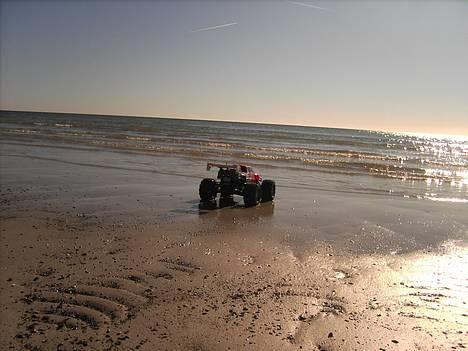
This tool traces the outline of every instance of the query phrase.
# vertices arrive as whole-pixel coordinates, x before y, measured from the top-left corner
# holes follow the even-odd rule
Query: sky
[[[468,135],[468,1],[343,1],[273,1],[90,1],[0,1],[0,109],[142,116],[157,116],[367,129]]]

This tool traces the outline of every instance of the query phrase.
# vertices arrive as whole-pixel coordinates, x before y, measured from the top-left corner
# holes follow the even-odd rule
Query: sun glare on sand
[[[416,304],[422,307],[423,314],[429,321],[434,319],[455,322],[459,321],[460,317],[466,315],[467,308],[466,306],[468,295],[468,248],[456,245],[456,242],[451,241],[443,245],[443,254],[422,255],[403,268],[401,275],[401,279],[405,282],[405,290],[410,289],[408,294],[403,294],[407,304]]]

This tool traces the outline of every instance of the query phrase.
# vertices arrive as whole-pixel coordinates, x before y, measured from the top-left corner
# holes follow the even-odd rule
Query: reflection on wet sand
[[[259,217],[265,217],[272,216],[274,211],[274,202],[268,202],[262,203],[258,205],[254,208],[245,208],[243,202],[238,200],[232,196],[224,196],[226,197],[221,197],[217,200],[215,199],[211,201],[200,201],[198,206],[200,215],[206,214],[212,211],[219,210],[226,208],[230,208],[238,210],[248,211],[248,214]]]
[[[426,323],[442,322],[448,327],[454,328],[455,330],[464,329],[468,326],[467,302],[468,294],[468,248],[457,246],[452,241],[442,246],[445,252],[440,254],[422,255],[417,257],[401,268],[400,298],[402,306],[400,314],[404,316],[421,319]]]
[[[72,349],[132,349],[153,350],[157,349],[178,350],[241,350],[245,349],[268,350],[438,350],[461,349],[466,347],[467,316],[465,311],[467,291],[466,284],[467,250],[448,240],[438,251],[415,251],[401,255],[379,254],[353,254],[319,242],[304,248],[301,255],[296,255],[294,249],[278,240],[273,203],[265,203],[253,208],[235,207],[220,208],[190,219],[143,225],[90,225],[85,217],[52,216],[50,212],[25,218],[12,216],[4,219],[5,227],[1,237],[8,245],[4,266],[7,273],[0,283],[3,310],[13,323],[3,323],[0,340],[14,349]],[[74,325],[63,326],[72,312],[76,316]],[[53,245],[59,237],[61,245]]]

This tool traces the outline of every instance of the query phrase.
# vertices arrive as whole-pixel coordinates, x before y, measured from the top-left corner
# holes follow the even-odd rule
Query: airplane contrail
[[[192,33],[197,32],[212,30],[222,28],[231,26],[236,25],[237,25],[237,22],[231,22],[233,23],[228,23],[220,25],[210,27],[202,28],[191,31]]]
[[[287,2],[297,5],[302,6],[308,7],[325,11],[330,11],[329,9],[318,6],[312,4],[296,1],[287,0]]]

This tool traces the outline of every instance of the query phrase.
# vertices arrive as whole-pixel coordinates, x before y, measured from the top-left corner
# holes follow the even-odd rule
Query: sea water
[[[242,163],[251,165],[266,177],[273,177],[281,187],[330,192],[375,194],[436,201],[468,203],[468,137],[424,135],[361,130],[245,123],[163,118],[153,118],[0,111],[0,133],[2,140],[12,143],[27,143],[32,145],[93,150],[107,150],[123,155],[120,166],[136,170],[153,170],[160,173],[198,177],[206,176],[205,165],[206,161],[233,163]],[[99,166],[116,166],[116,158],[98,161]],[[173,162],[163,162],[165,157],[170,158]],[[147,157],[131,157],[132,154]]]

